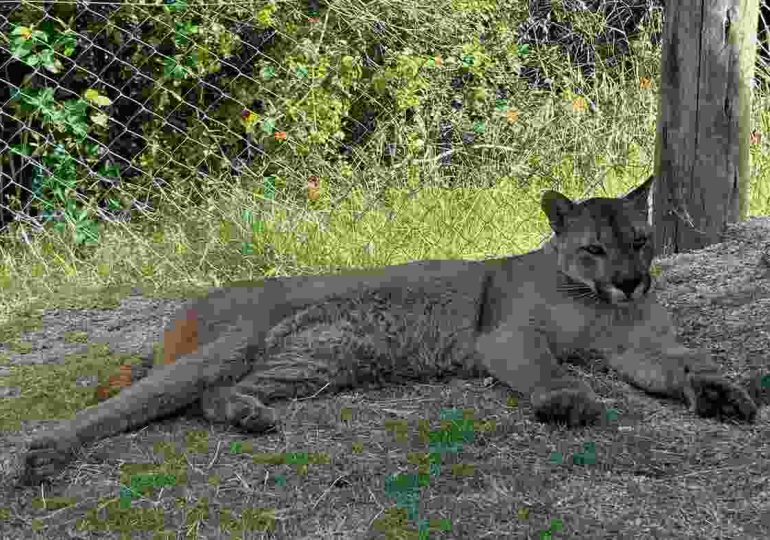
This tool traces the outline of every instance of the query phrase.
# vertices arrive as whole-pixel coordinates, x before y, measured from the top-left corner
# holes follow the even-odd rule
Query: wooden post
[[[759,0],[667,0],[662,48],[660,100],[655,155],[655,185],[652,199],[657,253],[661,256],[701,248],[718,241],[727,224],[745,219],[747,212],[751,84],[756,52],[756,35]]]

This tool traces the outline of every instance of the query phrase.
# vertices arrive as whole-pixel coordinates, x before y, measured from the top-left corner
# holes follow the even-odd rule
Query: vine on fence
[[[480,35],[448,35],[449,23],[437,22],[435,37],[405,44],[396,25],[387,20],[373,22],[372,29],[353,27],[340,12],[320,8],[316,2],[265,2],[256,12],[233,4],[226,15],[198,5],[194,14],[185,0],[164,0],[161,13],[150,17],[141,5],[126,3],[117,8],[97,5],[70,7],[67,16],[52,16],[61,6],[46,10],[43,23],[14,25],[6,40],[13,58],[36,70],[61,75],[61,90],[73,83],[71,72],[99,74],[98,88],[78,87],[76,99],[59,99],[59,89],[22,87],[14,93],[15,115],[26,122],[40,122],[42,134],[27,129],[11,151],[34,163],[33,194],[46,223],[53,222],[56,230],[70,229],[77,245],[98,242],[99,203],[112,213],[139,203],[132,198],[141,191],[150,198],[183,194],[192,205],[241,173],[266,200],[293,190],[317,207],[330,204],[326,180],[338,173],[340,182],[351,182],[354,165],[389,164],[406,169],[412,189],[420,183],[419,164],[436,161],[442,166],[453,166],[452,159],[480,159],[485,138],[519,128],[528,118],[516,106],[515,74],[524,79],[547,60],[549,36],[563,45],[584,41],[601,26],[605,44],[614,44],[613,32],[634,33],[647,16],[629,8],[593,13],[565,13],[554,7],[553,14],[529,15],[528,23],[515,28],[505,19],[489,22],[495,3],[455,2],[447,20],[484,27]],[[548,84],[563,91],[552,100],[568,101],[575,115],[595,108],[582,90],[556,72]],[[120,197],[85,184],[93,169],[103,184],[119,184],[125,162],[142,176],[124,184]],[[611,53],[580,54],[578,60],[593,63]],[[378,125],[378,117],[395,110],[400,120]],[[83,23],[92,12],[100,17],[92,29]],[[122,159],[111,162],[105,154],[107,147]],[[593,25],[604,16],[607,25]],[[133,65],[152,68],[145,73]],[[220,24],[228,18],[238,24]],[[67,27],[75,21],[77,33]]]
[[[32,182],[33,195],[42,208],[43,223],[53,222],[55,230],[62,232],[69,226],[76,245],[97,243],[99,236],[98,223],[93,219],[92,210],[78,200],[77,193],[78,181],[76,163],[70,151],[85,142],[89,131],[88,113],[89,101],[96,106],[109,105],[111,101],[94,90],[88,90],[85,94],[85,99],[71,99],[59,102],[55,98],[55,89],[47,88],[19,88],[12,92],[12,100],[17,106],[16,114],[21,118],[31,121],[39,119],[42,128],[49,128],[48,133],[55,141],[62,134],[67,144],[57,143],[51,148],[50,142],[35,131],[25,131],[22,144],[10,144],[11,152],[28,158],[37,157],[46,167],[34,162],[35,171]],[[55,52],[68,57],[75,53],[77,43],[74,34],[68,30],[61,32],[57,31],[52,21],[46,20],[38,28],[15,24],[11,32],[11,52],[14,57],[31,67],[41,66],[52,73],[58,73],[63,67]],[[87,142],[83,147],[87,156],[94,158],[99,156],[99,145]],[[89,118],[95,125],[106,126],[107,116],[97,110]],[[120,202],[110,198],[110,206],[120,208]],[[103,172],[106,176],[113,172],[109,166],[104,166]]]

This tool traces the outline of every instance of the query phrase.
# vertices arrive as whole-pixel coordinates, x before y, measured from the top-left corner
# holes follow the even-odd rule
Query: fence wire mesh
[[[208,3],[167,0],[160,4],[133,2],[0,2],[0,231],[5,231],[16,221],[40,233],[52,227],[74,226],[78,243],[94,240],[99,223],[150,219],[161,204],[184,212],[197,207],[204,219],[206,199],[230,185],[249,185],[276,204],[299,203],[328,194],[326,208],[334,208],[358,183],[374,191],[417,168],[431,168],[440,185],[461,186],[465,172],[476,169],[501,174],[501,161],[512,154],[531,155],[533,139],[517,141],[518,132],[500,141],[480,117],[485,103],[493,102],[495,113],[515,122],[517,111],[510,106],[512,77],[523,81],[534,91],[554,89],[554,71],[525,59],[530,50],[565,55],[587,85],[596,80],[598,69],[622,65],[634,52],[631,39],[647,28],[649,46],[659,46],[664,9],[662,0],[522,1],[503,2],[516,24],[511,33],[487,21],[474,2],[447,2],[445,7],[470,13],[461,20],[479,24],[478,47],[451,32],[437,9],[415,16],[407,3],[372,3],[364,13],[354,12],[354,3],[309,1]],[[512,56],[510,69],[484,88],[478,85],[485,43],[497,39]],[[770,69],[770,4],[762,1],[757,38],[756,84],[767,80]],[[442,56],[418,56],[402,46],[409,40],[432,43],[437,50],[450,50],[450,40],[465,42],[454,66],[440,73]],[[452,109],[438,118],[420,117],[441,99]],[[549,177],[548,170],[531,159],[525,173]],[[399,17],[415,22],[409,31],[391,22]],[[583,92],[587,109],[594,112],[595,103]],[[583,90],[577,85],[567,90],[579,98]],[[376,182],[361,179],[375,170]],[[418,126],[405,132],[399,126]]]

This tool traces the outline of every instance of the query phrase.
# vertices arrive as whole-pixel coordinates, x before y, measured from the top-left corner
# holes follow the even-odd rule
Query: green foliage
[[[398,5],[379,22],[385,32],[362,31],[361,23],[371,19],[351,17],[347,5],[340,11],[308,13],[304,2],[293,0],[281,3],[267,2],[251,12],[235,5],[228,7],[228,16],[201,4],[177,1],[149,11],[140,6],[128,6],[112,15],[115,25],[124,20],[148,19],[141,39],[168,52],[148,62],[136,55],[127,61],[151,72],[154,83],[139,98],[150,97],[154,119],[145,125],[146,149],[134,161],[148,174],[123,186],[123,197],[107,197],[115,209],[124,208],[141,195],[157,203],[162,199],[176,205],[201,205],[230,180],[230,158],[217,150],[240,142],[243,135],[262,149],[245,170],[241,182],[260,182],[261,176],[285,176],[287,188],[272,192],[272,199],[305,203],[305,179],[312,169],[332,166],[340,161],[338,149],[345,136],[345,125],[365,111],[396,123],[382,122],[370,136],[372,145],[386,142],[402,148],[408,160],[421,158],[439,136],[437,123],[429,120],[438,116],[452,117],[456,127],[474,134],[476,144],[496,139],[500,130],[483,117],[492,117],[496,123],[513,123],[512,101],[496,97],[498,85],[514,83],[513,93],[521,85],[514,80],[521,65],[540,65],[558,86],[571,84],[569,71],[552,70],[563,56],[558,48],[533,50],[515,43],[516,21],[526,13],[490,2],[450,2],[430,8],[420,23],[424,32],[402,37],[397,31],[399,19],[410,15]],[[85,135],[98,136],[110,120],[103,112],[87,116],[86,109],[105,105],[99,101],[79,99],[71,103],[54,103],[51,89],[27,93],[23,105],[86,147]],[[258,29],[278,29],[271,44],[264,44],[252,62],[237,66],[240,76],[218,82],[234,99],[221,99],[212,107],[198,81],[222,69],[222,58],[254,49],[229,30],[228,20],[243,20]],[[66,183],[69,205],[56,194],[51,200],[72,230],[77,243],[98,242],[95,213],[83,208],[105,198],[94,192],[91,200],[74,197],[71,169],[57,171],[59,178],[40,183],[52,193],[61,193],[51,183]],[[76,42],[65,39],[72,31],[54,32],[49,24],[48,32],[18,25],[13,36],[19,52],[29,57],[45,44],[52,43],[71,54]],[[183,132],[167,129],[166,116],[173,111],[196,113],[200,121],[190,122]],[[473,76],[473,82],[458,89],[465,107],[456,113],[449,106],[452,79]],[[382,65],[363,66],[362,58],[377,42],[385,45]],[[474,32],[458,32],[457,27],[476,28],[482,20],[487,25],[486,38],[481,42]],[[150,180],[161,176],[172,189],[172,193],[159,193]],[[462,154],[469,165],[482,156],[469,145]],[[199,170],[205,170],[210,179],[200,180]],[[504,16],[493,15],[504,7]],[[258,100],[263,110],[254,110]]]
[[[47,134],[45,138],[35,131],[23,133],[23,143],[11,145],[11,153],[40,158],[43,166],[36,165],[33,181],[34,202],[41,209],[44,223],[54,222],[54,230],[61,233],[67,230],[76,245],[98,243],[99,230],[91,209],[82,202],[83,197],[78,191],[78,169],[70,149],[82,147],[87,158],[94,159],[98,156],[98,146],[86,142],[92,123],[103,128],[106,124],[106,116],[97,110],[88,118],[89,107],[109,106],[110,100],[92,88],[86,91],[85,98],[56,101],[54,88],[36,88],[22,87],[13,91],[11,95],[17,117],[31,124],[39,120],[40,130]],[[32,67],[40,65],[55,75],[61,70],[62,64],[53,54],[58,53],[70,57],[75,50],[76,40],[71,30],[57,31],[51,20],[40,23],[40,29],[15,24],[11,33],[11,49],[14,57]],[[115,171],[104,165],[101,172],[107,175]],[[116,199],[110,199],[111,206],[120,206]],[[60,141],[51,145],[49,140]]]
[[[45,20],[37,26],[12,25],[10,44],[10,48],[12,56],[33,68],[41,66],[51,73],[59,73],[63,67],[60,61],[55,56],[56,52],[68,57],[75,51],[76,39],[74,32],[67,30],[61,32],[56,30],[52,20]]]

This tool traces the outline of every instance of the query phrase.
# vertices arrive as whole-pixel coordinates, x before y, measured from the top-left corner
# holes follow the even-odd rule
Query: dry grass
[[[444,454],[440,472],[420,491],[419,512],[425,519],[451,519],[452,532],[431,532],[434,538],[542,538],[554,519],[563,521],[563,530],[553,537],[608,538],[761,538],[769,532],[766,456],[770,448],[766,433],[768,410],[764,408],[755,427],[728,425],[693,417],[677,404],[655,400],[602,373],[583,372],[608,405],[620,412],[620,420],[610,427],[568,430],[533,422],[528,405],[507,406],[508,390],[484,387],[482,381],[464,381],[318,398],[279,405],[285,421],[282,433],[253,437],[208,425],[195,419],[168,420],[134,433],[117,436],[87,449],[49,489],[16,491],[4,505],[10,509],[10,518],[3,523],[2,537],[16,539],[40,523],[46,538],[103,538],[104,532],[78,531],[78,522],[93,511],[107,531],[140,530],[139,508],[163,511],[162,528],[173,538],[192,533],[197,538],[223,538],[221,511],[230,510],[237,519],[248,508],[275,509],[272,533],[245,532],[243,538],[382,538],[375,530],[396,504],[384,491],[385,477],[395,472],[418,474],[418,465],[410,463],[409,454],[429,451],[418,435],[418,422],[425,418],[437,430],[440,408],[472,409],[479,420],[495,421],[495,430],[480,433],[457,454]],[[175,463],[187,474],[187,482],[134,500],[129,511],[118,512],[119,466],[124,463]],[[232,454],[232,443],[252,444],[254,453],[308,452],[329,454],[329,462],[306,467],[256,464],[248,453]],[[33,509],[32,498],[71,497],[75,506],[57,510]],[[596,464],[574,466],[571,455],[582,450],[586,442],[596,443]],[[190,433],[204,432],[209,442],[203,454],[184,449]],[[164,458],[152,450],[158,442],[168,442],[182,453]],[[384,422],[402,419],[409,426],[403,440]],[[409,529],[393,530],[391,538],[418,538],[412,522]],[[467,476],[452,473],[455,463],[474,467]],[[207,499],[209,514],[196,514],[196,505]],[[350,420],[340,419],[342,410],[351,410]],[[562,453],[563,462],[555,461],[555,453]]]

